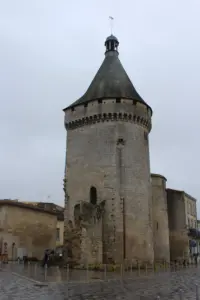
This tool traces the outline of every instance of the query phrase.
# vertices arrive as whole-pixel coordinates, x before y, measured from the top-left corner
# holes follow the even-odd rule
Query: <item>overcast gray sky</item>
[[[200,107],[200,17],[200,0],[117,0],[113,1],[105,0],[98,1],[92,0],[0,0],[0,151],[0,198],[17,198],[28,201],[45,201],[50,195],[50,201],[63,205],[63,185],[66,133],[64,127],[64,116],[62,109],[78,98],[84,93],[104,58],[104,40],[110,33],[108,15],[114,16],[114,33],[120,41],[120,59],[137,90],[148,104],[153,108],[153,128],[150,135],[151,165],[152,172],[164,174],[168,180],[168,187],[183,190],[200,200],[200,163],[199,159],[200,147],[199,133],[200,127],[199,111]]]

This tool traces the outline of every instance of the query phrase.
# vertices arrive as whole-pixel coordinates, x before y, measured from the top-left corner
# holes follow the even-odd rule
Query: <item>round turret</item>
[[[102,241],[102,261],[106,263],[111,262],[121,263],[125,259],[130,261],[134,260],[154,262],[153,246],[152,221],[151,215],[152,207],[148,135],[151,129],[151,121],[152,111],[150,107],[137,92],[119,60],[117,48],[119,43],[116,37],[112,36],[105,41],[106,51],[105,59],[85,94],[79,99],[65,109],[65,126],[67,130],[66,176],[67,188],[66,186],[68,200],[66,209],[67,217],[66,222],[74,222],[74,207],[82,201],[93,203],[91,196],[91,189],[95,191],[95,205],[98,205],[105,200],[103,222]],[[92,262],[92,253],[86,258]],[[87,237],[87,242],[83,245],[91,245]],[[91,235],[90,228],[86,234]]]

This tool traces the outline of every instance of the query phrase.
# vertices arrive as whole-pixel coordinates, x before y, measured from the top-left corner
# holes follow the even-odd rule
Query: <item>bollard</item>
[[[156,299],[159,300],[160,300],[160,296],[157,296]]]
[[[180,299],[181,300],[183,300],[183,291],[180,289],[179,293]]]
[[[166,262],[164,260],[163,266],[163,270],[165,273],[166,269]]]
[[[169,271],[170,273],[171,269],[170,262],[167,262],[167,271]]]
[[[174,263],[173,266],[173,271],[176,272],[176,263]]]
[[[121,263],[120,268],[120,274],[121,276],[120,275],[121,285],[123,285],[123,265]]]
[[[131,261],[131,275],[133,272],[133,261]]]
[[[29,275],[30,273],[30,261],[28,261],[27,271]]]
[[[148,270],[148,268],[146,263],[145,268],[145,273],[147,276]]]
[[[68,283],[70,279],[69,272],[69,264],[67,264],[67,272],[66,277],[67,283]]]
[[[121,264],[120,269],[120,273],[122,279],[123,277],[123,265]]]
[[[104,265],[104,279],[106,282],[107,274],[107,267],[105,263]]]
[[[59,266],[56,266],[57,275],[58,274],[60,274],[60,270]]]
[[[155,262],[154,267],[155,273],[157,273],[157,264]]]
[[[47,264],[45,264],[44,277],[45,282],[47,278],[47,266],[48,268]]]
[[[140,263],[138,263],[138,276],[140,276]]]
[[[67,292],[66,290],[67,294],[67,299],[69,299],[69,264],[67,264]]]
[[[89,270],[88,265],[87,263],[86,272],[86,282],[89,282]]]
[[[199,291],[197,283],[196,286],[196,300],[199,300]]]
[[[35,272],[35,276],[37,279],[37,263],[35,263],[34,274]]]

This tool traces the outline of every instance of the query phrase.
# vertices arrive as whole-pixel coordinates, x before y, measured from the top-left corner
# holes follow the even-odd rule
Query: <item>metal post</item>
[[[67,264],[67,282],[69,282],[69,264]]]
[[[196,300],[199,300],[199,291],[197,283],[196,286]]]
[[[46,282],[47,276],[47,264],[45,264],[44,271],[44,279]]]
[[[35,273],[34,271],[35,275],[35,278],[37,278],[37,263],[35,263],[35,269],[34,267],[35,271],[34,269]]]
[[[69,264],[67,264],[67,299],[69,299]]]
[[[148,271],[147,265],[146,263],[145,268],[145,270],[146,276]]]
[[[28,275],[30,271],[30,261],[28,261]]]
[[[104,279],[106,282],[107,274],[107,267],[105,263],[104,265]]]
[[[140,263],[138,263],[138,276],[140,276]]]
[[[87,263],[86,272],[86,282],[89,282],[89,274],[88,265]]]
[[[173,271],[176,272],[176,263],[174,261],[173,266]]]
[[[131,275],[133,272],[133,261],[131,261]]]
[[[164,260],[163,267],[165,273],[166,270],[166,262]]]
[[[183,292],[180,288],[179,296],[180,294],[180,300],[183,300]]]
[[[123,278],[123,265],[121,263],[120,267],[120,271],[121,279]]]

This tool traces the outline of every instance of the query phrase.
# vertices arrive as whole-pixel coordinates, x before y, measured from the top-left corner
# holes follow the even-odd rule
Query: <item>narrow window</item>
[[[95,187],[91,187],[90,190],[90,203],[94,205],[96,205],[97,201],[97,191]]]
[[[158,222],[156,222],[156,227],[158,231]]]
[[[60,228],[56,228],[56,240],[59,241],[60,239]]]
[[[148,140],[148,136],[147,132],[144,132],[144,138],[147,142]]]

